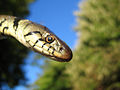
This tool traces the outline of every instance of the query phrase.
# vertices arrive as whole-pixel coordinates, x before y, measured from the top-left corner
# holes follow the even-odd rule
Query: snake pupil
[[[48,41],[52,41],[52,38],[50,37],[48,37]]]
[[[46,42],[51,43],[54,41],[54,37],[49,35],[49,36],[46,37]]]

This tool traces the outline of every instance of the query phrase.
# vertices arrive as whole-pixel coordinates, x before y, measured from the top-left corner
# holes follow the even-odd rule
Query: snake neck
[[[24,45],[28,47],[29,47],[29,44],[27,44],[25,39],[24,36],[23,31],[28,24],[31,23],[29,20],[22,19],[17,17],[4,15],[0,15],[0,35],[3,36],[11,36],[15,38]]]

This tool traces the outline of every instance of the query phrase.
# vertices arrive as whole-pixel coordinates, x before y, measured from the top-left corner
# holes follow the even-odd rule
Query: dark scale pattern
[[[6,20],[5,18],[4,20],[0,22],[0,26],[2,26],[2,25]]]
[[[3,33],[4,35],[4,31],[9,29],[7,28],[9,27],[4,27],[3,29]]]
[[[14,22],[13,27],[15,30],[16,31],[17,31],[18,25],[20,24],[18,24],[20,20],[24,20],[22,19],[17,17],[15,18],[13,24]]]
[[[55,49],[53,49],[52,54],[54,54]]]
[[[40,31],[33,31],[31,32],[27,33],[29,34],[24,35],[24,37],[31,35],[39,33],[42,37],[42,33],[41,35]]]
[[[45,41],[41,38],[37,40],[33,46],[33,47],[40,41]]]
[[[44,45],[48,44],[47,43],[46,41],[42,46],[43,49]]]
[[[50,45],[47,51],[51,50],[49,49],[53,47],[51,46]]]

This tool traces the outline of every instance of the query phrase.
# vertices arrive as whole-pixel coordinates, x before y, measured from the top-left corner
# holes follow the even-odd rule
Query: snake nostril
[[[59,51],[61,52],[63,49],[63,47],[60,47]]]

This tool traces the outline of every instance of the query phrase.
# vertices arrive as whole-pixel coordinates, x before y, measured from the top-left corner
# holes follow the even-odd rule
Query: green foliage
[[[40,77],[41,78],[37,80],[35,84],[36,85],[37,85],[36,89],[34,90],[71,90],[71,88],[72,88],[70,83],[69,76],[66,72],[65,74],[65,67],[66,63],[61,63],[53,61],[49,62],[46,62],[44,69],[43,67],[44,71],[44,74]]]
[[[82,2],[82,4],[80,5],[80,9],[79,11],[75,13],[77,17],[78,24],[76,28],[75,28],[78,33],[81,33],[81,35],[78,40],[79,44],[77,46],[76,50],[74,50],[74,55],[73,62],[69,65],[67,70],[68,72],[73,78],[71,78],[71,81],[75,83],[73,83],[74,90],[94,90],[92,89],[101,90],[107,90],[105,89],[111,90],[115,88],[119,88],[120,86],[120,81],[119,77],[120,73],[120,28],[120,0],[89,0]]]
[[[23,61],[26,56],[27,56],[28,50],[27,48],[26,48],[17,41],[16,40],[12,38],[7,38],[9,39],[0,40],[0,87],[5,86],[3,85],[8,85],[9,87],[13,87],[17,85],[21,82],[24,84],[25,80],[24,73],[21,69],[21,66],[24,65],[24,61]],[[0,3],[0,14],[6,14],[18,16],[22,17],[28,15],[29,11],[28,10],[28,4],[34,0],[1,0]]]
[[[24,17],[29,14],[28,5],[29,4],[35,0],[1,0],[0,3],[0,14],[11,15],[20,17]]]

